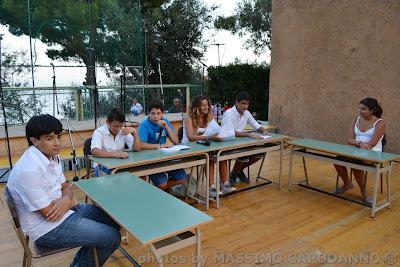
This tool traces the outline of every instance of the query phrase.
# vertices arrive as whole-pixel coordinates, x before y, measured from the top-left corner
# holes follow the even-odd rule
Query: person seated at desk
[[[141,149],[152,149],[167,148],[179,143],[178,138],[169,120],[163,117],[164,107],[161,100],[151,100],[148,106],[149,116],[141,122],[138,129],[138,133],[141,143]],[[149,177],[153,184],[163,190],[168,191],[172,187],[176,185],[181,184],[187,180],[187,174],[183,169],[179,169],[166,172],[149,175]],[[167,136],[173,144],[167,144],[166,141]],[[169,175],[170,179],[167,179]]]
[[[253,129],[262,134],[268,134],[268,131],[263,127],[256,121],[248,110],[250,102],[250,96],[247,92],[243,91],[238,93],[235,99],[235,106],[229,109],[224,113],[221,126],[223,131],[227,132],[230,130],[234,131],[236,137],[247,137],[259,139],[260,135],[254,133],[243,131],[248,123],[253,127]],[[250,183],[250,179],[244,174],[243,169],[253,164],[262,158],[263,155],[253,155],[255,156],[246,157],[237,159],[233,168],[229,175],[229,180],[231,185],[236,184],[236,179],[239,178],[243,182]]]
[[[142,105],[138,102],[137,98],[133,98],[132,103],[132,107],[131,105],[130,111],[132,115],[136,116],[143,113],[143,109]]]
[[[200,96],[195,97],[192,101],[190,107],[188,116],[184,120],[183,134],[182,143],[187,143],[190,141],[198,141],[200,140],[205,141],[209,140],[220,141],[223,140],[217,136],[218,134],[208,137],[204,134],[206,130],[210,123],[213,119],[211,112],[211,101],[205,96]],[[237,190],[235,188],[230,186],[228,179],[227,161],[219,162],[219,170],[221,179],[223,183],[221,192],[224,194]],[[210,188],[209,192],[210,198],[216,198],[216,186],[214,180],[214,166],[215,160],[210,156],[209,173]]]
[[[128,153],[124,151],[125,147],[131,150],[139,151],[141,148],[141,142],[134,127],[122,127],[125,121],[125,117],[118,109],[114,108],[107,114],[106,125],[101,126],[94,131],[91,143],[91,152],[93,156],[98,157],[120,158],[124,159],[128,157]],[[95,163],[93,163],[94,171],[95,176],[100,176],[104,174],[110,174],[111,170]]]
[[[182,111],[182,106],[181,99],[177,97],[173,99],[173,105],[169,108],[167,112],[170,113],[181,113]]]
[[[95,266],[92,248],[96,247],[100,266],[104,264],[111,254],[119,247],[121,238],[118,225],[99,207],[89,204],[77,204],[73,199],[73,193],[63,173],[59,154],[62,148],[61,143],[62,123],[49,114],[31,117],[26,126],[26,136],[29,146],[15,165],[10,174],[7,187],[15,203],[23,232],[32,240],[39,251],[44,251],[48,249],[58,249],[81,246],[70,266]]]
[[[349,131],[348,144],[362,148],[377,151],[382,151],[382,142],[384,138],[385,128],[384,120],[381,118],[383,110],[376,99],[372,98],[366,98],[359,102],[359,115],[355,118]],[[366,189],[366,180],[364,171],[360,170],[352,169],[355,178],[360,188],[362,200],[368,203],[372,203],[372,199],[368,195]],[[346,167],[334,164],[334,166],[339,175],[342,179],[344,184],[335,191],[336,194],[342,193],[354,187],[349,178],[349,175]]]

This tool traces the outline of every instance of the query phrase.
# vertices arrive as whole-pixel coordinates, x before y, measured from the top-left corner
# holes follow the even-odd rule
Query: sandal
[[[373,203],[373,198],[369,196],[368,196],[365,198],[361,200],[367,204],[372,205]]]
[[[352,189],[354,187],[352,186],[348,188],[346,188],[343,186],[345,185],[341,186],[335,189],[333,193],[336,194],[341,194],[348,190]]]

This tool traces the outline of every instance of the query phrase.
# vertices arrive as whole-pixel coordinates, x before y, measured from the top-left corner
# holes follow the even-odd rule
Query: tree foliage
[[[226,66],[208,67],[208,73],[209,79],[207,89],[207,94],[214,103],[220,103],[222,104],[228,102],[229,105],[234,105],[236,94],[241,91],[246,91],[251,95],[250,107],[250,111],[257,113],[257,119],[268,119],[269,85],[269,65],[231,64]]]
[[[151,10],[145,14],[145,27],[147,43],[147,50],[149,69],[149,81],[152,83],[159,83],[159,79],[157,70],[158,66],[157,58],[161,59],[161,65],[164,83],[186,83],[194,78],[194,73],[192,66],[196,61],[202,58],[205,48],[202,32],[205,28],[209,27],[212,21],[211,12],[214,8],[209,8],[203,4],[202,0],[173,0],[157,9]]]
[[[159,82],[157,70],[158,66],[156,58],[160,58],[162,63],[162,70],[165,83],[172,83],[187,82],[194,75],[191,67],[194,61],[202,57],[204,50],[202,31],[211,23],[210,9],[205,6],[201,0],[149,0],[145,1],[135,0],[42,0],[30,1],[31,27],[29,29],[27,4],[27,0],[1,0],[0,5],[0,23],[9,25],[9,31],[16,35],[29,34],[49,45],[47,55],[52,59],[60,59],[65,61],[74,60],[82,61],[87,66],[91,66],[95,62],[109,65],[113,71],[119,72],[117,66],[144,65],[143,38],[146,34],[147,43],[147,55],[149,66],[150,82]],[[92,84],[93,68],[87,67],[87,84]],[[146,28],[145,34],[142,28],[143,24],[142,17]]]
[[[237,34],[240,36],[250,35],[246,43],[247,47],[253,47],[255,54],[260,54],[265,53],[266,49],[267,48],[271,49],[271,38],[272,0],[242,0],[237,5],[234,15],[226,17],[221,16],[216,19],[214,23],[216,28],[221,29],[230,30],[233,34]]]
[[[22,66],[21,65],[28,60],[25,51],[22,51],[10,53],[2,51],[2,73],[1,73],[4,101],[7,121],[11,124],[24,123],[26,119],[38,113],[39,106],[43,106],[44,102],[39,100],[33,91],[27,91],[22,94],[15,90],[11,90],[6,87],[19,87],[26,86],[27,82],[19,78],[30,71]]]

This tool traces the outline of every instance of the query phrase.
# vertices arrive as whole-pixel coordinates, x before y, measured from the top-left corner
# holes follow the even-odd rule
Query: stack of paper
[[[181,150],[188,149],[190,149],[190,147],[185,145],[174,145],[174,146],[167,148],[160,148],[161,151],[164,152],[170,153],[177,152]]]

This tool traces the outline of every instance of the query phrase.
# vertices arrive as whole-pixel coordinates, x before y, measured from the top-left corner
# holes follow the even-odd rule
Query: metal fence
[[[18,125],[26,123],[31,116],[38,114],[50,114],[60,118],[68,117],[75,120],[86,120],[94,118],[93,99],[93,93],[94,87],[88,86],[81,86],[77,87],[57,87],[56,90],[50,87],[34,88],[30,87],[16,88],[4,87],[6,118],[9,125]],[[99,117],[106,116],[111,108],[116,107],[125,112],[125,114],[129,114],[133,98],[136,98],[143,107],[145,111],[150,100],[156,98],[163,99],[166,110],[173,105],[174,98],[182,99],[182,105],[184,109],[192,97],[197,95],[202,94],[202,85],[179,84],[169,85],[138,85],[112,86],[98,86],[98,108],[97,113]],[[4,119],[2,113],[0,116],[0,125],[4,126]]]
[[[154,85],[145,85],[142,66],[122,66],[118,67],[100,66],[91,67],[85,66],[35,66],[33,79],[30,66],[19,65],[17,66],[8,66],[3,73],[3,91],[5,100],[6,118],[9,125],[17,125],[26,123],[32,115],[48,113],[59,118],[68,118],[78,120],[94,119],[93,91],[97,89],[98,101],[97,116],[106,116],[109,110],[114,107],[120,108],[127,115],[135,97],[145,110],[150,99],[158,98],[163,100],[167,110],[173,103],[173,98],[179,98],[184,108],[191,97],[203,93],[203,85],[178,84]],[[4,125],[4,116],[0,114],[0,125]]]

